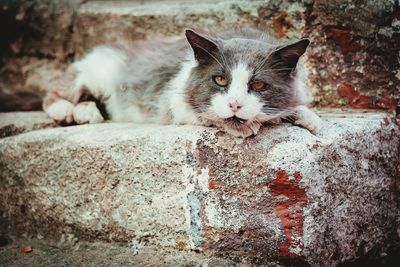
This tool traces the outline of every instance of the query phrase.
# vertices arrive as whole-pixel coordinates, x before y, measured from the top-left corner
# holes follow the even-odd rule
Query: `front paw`
[[[314,134],[318,133],[321,128],[322,122],[318,115],[317,115],[312,111],[305,106],[300,106],[296,108],[294,124],[301,126],[307,129]]]
[[[62,99],[53,103],[47,107],[46,112],[54,121],[61,124],[64,123],[69,124],[73,122],[73,113],[74,105],[70,102],[66,100]]]
[[[104,121],[104,119],[96,106],[95,102],[89,101],[85,102],[78,103],[74,108],[73,111],[73,117],[75,122],[79,124],[83,124],[88,123],[92,124],[93,123],[99,123]]]

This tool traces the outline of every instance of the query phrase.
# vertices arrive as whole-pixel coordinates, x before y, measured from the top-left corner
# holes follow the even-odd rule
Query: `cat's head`
[[[188,82],[187,93],[187,101],[198,115],[205,123],[214,125],[236,136],[246,137],[257,133],[262,122],[288,115],[293,107],[299,104],[298,90],[296,90],[296,66],[300,56],[304,53],[310,42],[307,38],[288,45],[280,45],[265,38],[261,32],[255,31],[248,33],[243,32],[235,35],[218,38],[207,37],[191,30],[186,30],[186,37],[192,48],[197,65],[193,68]]]

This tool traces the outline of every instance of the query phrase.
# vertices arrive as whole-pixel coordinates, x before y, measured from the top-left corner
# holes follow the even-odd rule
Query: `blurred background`
[[[204,1],[186,0],[164,1],[158,0],[140,1],[44,0],[28,0],[24,1],[0,0],[0,111],[41,109],[41,97],[52,88],[67,66],[97,44],[114,43],[147,38],[154,34],[182,35],[185,27],[213,29],[213,31],[240,26],[253,26],[266,31],[283,40],[298,38],[303,36],[311,38],[312,43],[307,55],[307,65],[309,72],[309,84],[314,96],[313,106],[322,107],[347,107],[361,109],[373,109],[394,110],[400,97],[400,66],[399,59],[400,37],[400,9],[398,0],[314,0],[242,1],[222,0]]]

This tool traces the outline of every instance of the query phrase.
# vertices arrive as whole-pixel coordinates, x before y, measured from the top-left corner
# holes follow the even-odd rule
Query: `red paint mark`
[[[211,189],[216,189],[220,187],[221,186],[221,182],[218,180],[210,180],[208,184],[208,188]]]
[[[288,175],[284,170],[279,170],[276,175],[276,179],[269,185],[271,192],[273,196],[285,196],[287,199],[277,204],[275,208],[275,211],[282,223],[284,233],[287,239],[286,241],[279,245],[279,251],[281,256],[288,259],[298,258],[303,248],[303,243],[302,243],[304,219],[303,214],[303,208],[307,205],[308,199],[304,189],[299,187],[299,183],[302,178],[300,172],[296,172],[293,174],[294,178],[290,180]],[[299,250],[296,254],[290,250],[295,249]]]
[[[320,143],[322,142],[317,141],[317,142],[312,145],[312,146],[309,144],[306,145],[308,149],[313,150],[314,148],[314,150],[324,146],[324,145]]]
[[[341,48],[343,54],[346,54],[350,52],[356,52],[360,50],[361,46],[356,43],[353,39],[353,36],[350,30],[339,29],[335,28],[330,28],[325,31],[325,34],[328,39],[332,39],[335,43],[337,45]]]
[[[387,97],[388,96],[383,96],[378,99],[377,104],[380,108],[385,109],[391,110],[395,110],[397,105],[397,101],[393,98]]]
[[[33,250],[31,246],[29,245],[23,245],[23,247],[21,249],[22,252],[25,253],[31,253]]]
[[[360,93],[354,89],[351,85],[347,83],[344,83],[340,86],[339,91],[339,95],[342,97],[346,98],[348,102],[350,105],[357,101],[360,95]]]
[[[287,13],[283,11],[280,11],[273,19],[273,27],[276,33],[277,37],[279,37],[280,38],[285,36],[287,31],[291,26],[291,22],[287,19]]]
[[[362,95],[349,84],[350,83],[344,82],[340,87],[338,92],[340,97],[346,98],[347,102],[352,108],[359,109],[384,109],[393,111],[397,105],[397,101],[393,98],[387,97],[389,96],[375,97]]]
[[[372,102],[373,102],[372,98],[373,97],[369,96],[360,95],[358,99],[354,102],[353,101],[352,107],[354,108],[361,109],[365,108],[369,109],[373,108]]]

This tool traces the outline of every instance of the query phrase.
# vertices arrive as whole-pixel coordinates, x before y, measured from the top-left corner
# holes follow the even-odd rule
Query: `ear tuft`
[[[195,57],[198,62],[203,62],[201,63],[209,62],[212,58],[214,53],[218,52],[218,47],[216,43],[200,34],[190,29],[186,29],[185,31],[185,35],[194,52]]]

